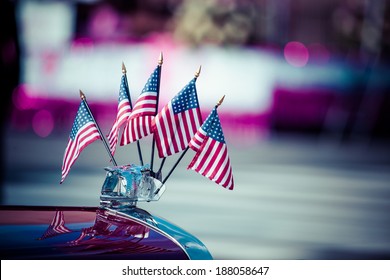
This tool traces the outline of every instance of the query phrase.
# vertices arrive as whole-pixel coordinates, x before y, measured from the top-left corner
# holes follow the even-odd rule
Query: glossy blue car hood
[[[29,206],[19,207],[1,206],[0,211],[0,237],[1,259],[178,259],[212,259],[206,247],[195,237],[163,219],[151,215],[147,212],[138,208],[120,212],[109,209],[87,207],[33,207]]]

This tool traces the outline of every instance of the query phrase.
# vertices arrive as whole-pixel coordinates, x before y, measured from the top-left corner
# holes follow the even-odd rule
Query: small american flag
[[[40,240],[46,239],[49,238],[56,236],[60,234],[67,233],[71,232],[71,230],[66,227],[65,224],[64,215],[62,211],[56,211],[55,215],[51,223],[47,229],[39,239]]]
[[[156,145],[160,159],[184,150],[195,133],[202,123],[202,120],[195,83],[197,78],[193,78],[162,110],[157,114],[152,123],[152,128],[156,141]]]
[[[126,76],[122,75],[120,88],[119,93],[117,113],[116,119],[108,135],[107,136],[109,143],[111,154],[114,155],[116,150],[116,146],[118,141],[118,136],[120,127],[126,122],[129,117],[131,113],[131,104],[130,99],[129,90],[126,84]]]
[[[195,151],[196,153],[188,168],[191,169],[230,190],[234,189],[234,183],[231,164],[230,163],[230,159],[228,155],[227,148],[219,117],[217,112],[217,108],[215,107],[206,120],[196,133],[189,143],[189,147]]]
[[[126,145],[130,143],[134,142],[150,134],[151,134],[151,124],[152,120],[156,114],[157,109],[158,91],[158,87],[160,71],[161,67],[157,66],[145,85],[134,106],[124,130],[121,140],[121,145]]]
[[[83,100],[80,105],[75,119],[72,128],[67,146],[65,150],[62,167],[62,174],[61,183],[64,181],[69,172],[71,167],[78,157],[84,148],[96,140],[101,139],[99,132],[95,123],[94,122],[92,117],[88,111]]]

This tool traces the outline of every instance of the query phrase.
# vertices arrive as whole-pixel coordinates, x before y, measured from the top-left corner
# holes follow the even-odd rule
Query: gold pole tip
[[[160,67],[163,63],[163,54],[161,51],[159,57],[158,61],[158,65],[160,65]]]
[[[125,66],[123,61],[122,63],[122,73],[125,74],[126,74],[127,71]]]
[[[201,64],[198,69],[195,73],[195,77],[198,78],[200,74],[201,70]]]
[[[83,100],[87,99],[86,98],[85,94],[80,90],[79,89],[80,94],[80,98]]]
[[[218,102],[216,106],[218,107],[223,103],[225,96],[224,94],[223,96]]]

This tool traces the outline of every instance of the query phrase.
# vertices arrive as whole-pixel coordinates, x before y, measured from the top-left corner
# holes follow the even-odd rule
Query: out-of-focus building
[[[313,132],[317,133],[330,132],[340,135],[361,133],[365,135],[386,137],[390,136],[389,117],[385,109],[389,103],[389,38],[389,5],[384,1],[350,0],[346,1],[272,0],[239,1],[235,0],[168,0],[162,1],[148,0],[126,1],[122,0],[100,1],[26,1],[10,2],[15,6],[21,52],[20,85],[13,90],[12,97],[14,110],[10,119],[12,128],[34,130],[44,137],[55,131],[56,124],[69,125],[67,111],[56,109],[65,105],[71,107],[78,98],[77,90],[82,89],[95,104],[97,118],[102,121],[113,118],[119,82],[121,61],[127,65],[131,93],[136,97],[161,50],[165,57],[161,89],[161,104],[169,100],[192,76],[200,63],[203,67],[202,76],[198,83],[200,101],[207,112],[222,93],[227,95],[224,107],[227,126],[242,127],[248,135],[264,137],[269,131]],[[41,119],[50,120],[42,124]]]

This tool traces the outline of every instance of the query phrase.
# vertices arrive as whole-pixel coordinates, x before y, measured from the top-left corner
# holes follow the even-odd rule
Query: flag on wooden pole
[[[234,183],[231,165],[227,150],[227,147],[221,125],[216,106],[212,111],[206,120],[196,133],[189,143],[189,147],[195,151],[196,153],[187,169],[191,169],[215,182],[216,183],[230,190],[234,189]]]

